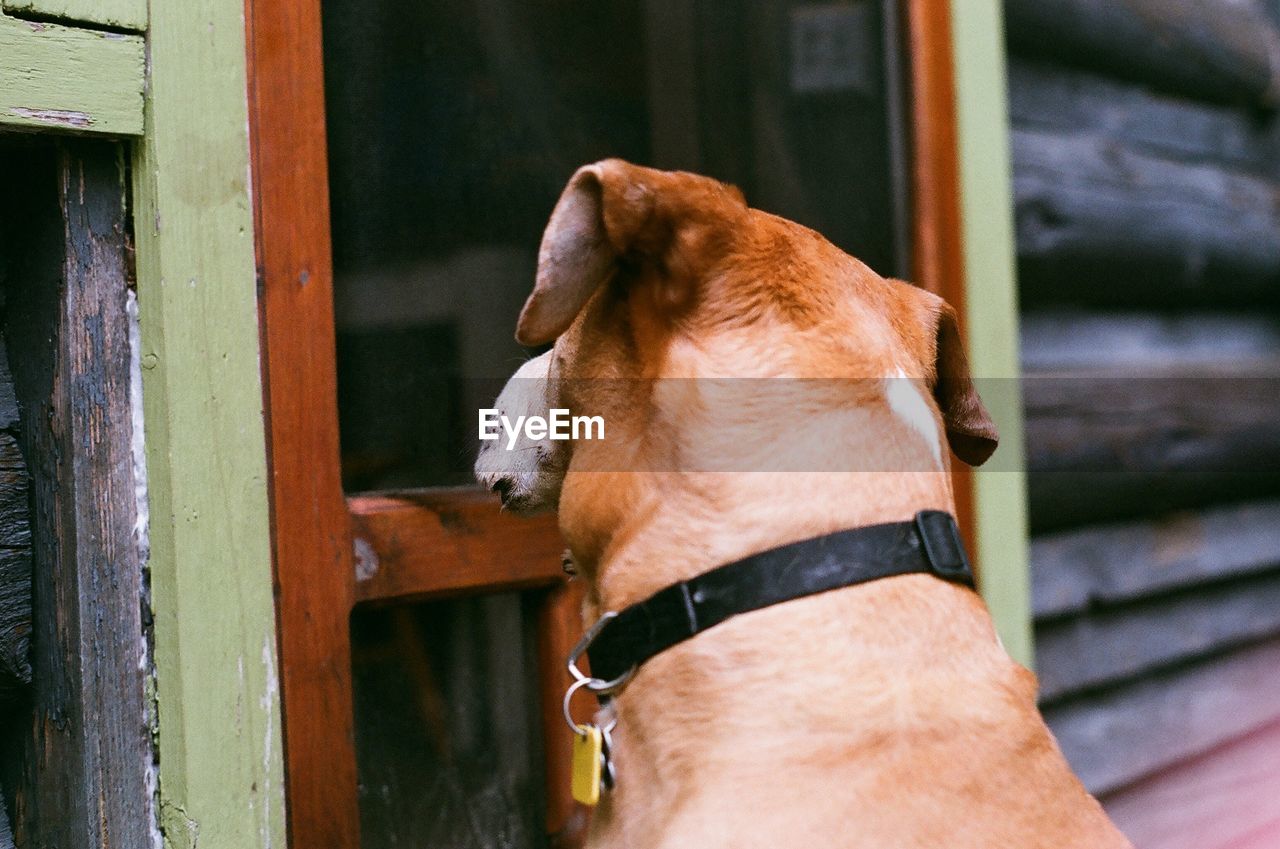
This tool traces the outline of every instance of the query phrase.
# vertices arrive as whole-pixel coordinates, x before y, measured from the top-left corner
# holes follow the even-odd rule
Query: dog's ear
[[[581,167],[569,181],[551,215],[540,246],[534,290],[526,302],[517,323],[516,340],[530,346],[549,343],[566,330],[595,291],[612,277],[620,259],[659,262],[668,274],[680,267],[674,248],[678,228],[696,219],[727,221],[735,211],[746,212],[745,202],[736,188],[690,174],[659,171],[612,159]]]
[[[998,444],[998,431],[982,402],[972,380],[954,309],[944,301],[938,298],[935,351],[935,376],[933,394],[941,412],[948,440],[952,450],[962,461],[972,466],[980,465],[990,457]]]
[[[565,188],[554,209],[544,233],[539,251],[535,287],[524,306],[517,323],[516,338],[522,345],[535,346],[552,341],[568,328],[593,292],[612,275],[619,253],[608,236],[604,216],[605,162],[579,168]]]

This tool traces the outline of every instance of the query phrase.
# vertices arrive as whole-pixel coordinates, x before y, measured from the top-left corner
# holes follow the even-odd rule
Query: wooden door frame
[[[441,561],[462,564],[474,589],[562,587],[559,538],[552,517],[522,523],[497,511],[494,500],[476,490],[345,497],[340,478],[320,6],[319,0],[247,0],[250,128],[270,472],[290,845],[356,849],[359,839],[348,620],[358,602],[422,599],[457,589],[457,580],[441,577]],[[965,278],[950,4],[944,0],[903,0],[912,100],[912,237],[918,283],[952,301],[966,323]],[[540,656],[552,664],[565,654],[573,633],[563,627],[571,601],[560,591],[546,593]],[[972,479],[966,468],[955,478],[962,525],[970,544],[974,541]],[[547,741],[549,777],[566,785],[557,737]],[[566,796],[552,793],[551,822],[562,824],[571,809]]]

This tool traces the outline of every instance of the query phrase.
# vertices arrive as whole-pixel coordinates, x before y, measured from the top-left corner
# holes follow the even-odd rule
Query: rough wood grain
[[[563,548],[554,515],[526,521],[498,511],[495,496],[473,487],[362,495],[348,499],[355,545],[355,595],[358,602],[404,602],[438,595],[481,590],[488,591],[551,586],[564,581],[561,559]]]
[[[31,682],[29,655],[31,623],[31,537],[28,513],[28,477],[24,460],[14,433],[0,430],[0,710],[4,710],[14,695]]]
[[[0,335],[0,717],[6,722],[12,701],[31,682],[31,668],[29,659],[31,624],[31,540],[28,489],[29,479],[18,441],[20,415],[7,358],[5,340]],[[3,798],[0,798],[0,849],[12,849],[12,839]],[[0,261],[0,316],[4,305],[3,261]]]
[[[1271,364],[1258,375],[1200,370],[1189,376],[1178,370],[1125,375],[1115,369],[1028,375],[1024,383],[1032,528],[1039,532],[1102,520],[1157,515],[1175,509],[1268,496],[1280,490],[1280,370]]]
[[[1280,567],[1280,501],[1270,501],[1173,514],[1154,521],[1100,526],[1037,537],[1031,543],[1033,606],[1037,618],[1058,617],[1082,611],[1094,605],[1113,606],[1163,592],[1252,575]]]
[[[1038,624],[1035,632],[1042,701],[1049,702],[1084,689],[1142,675],[1156,668],[1214,653],[1280,634],[1280,568],[1260,577],[1193,589],[1170,596]],[[1115,564],[1117,568],[1141,569],[1143,564]]]
[[[20,17],[37,17],[42,20],[51,19],[63,20],[70,23],[85,22],[112,29],[142,32],[146,29],[148,16],[146,0],[1,0],[0,5],[4,10]]]
[[[20,417],[18,403],[14,391],[12,377],[4,344],[0,338],[0,430],[12,430],[17,428]],[[2,271],[0,274],[0,311],[4,306],[4,287]]]
[[[1280,121],[1231,106],[1204,103],[1164,94],[1102,75],[1049,63],[1014,57],[1009,66],[1010,119],[1014,127],[1025,130],[1105,137],[1143,154],[1186,163],[1212,163],[1274,178],[1280,177],[1275,156],[1280,149]]]
[[[1270,180],[1208,164],[1176,162],[1141,152],[1107,136],[1015,129],[1012,134],[1019,268],[1023,299],[1028,304],[1061,303],[1168,307],[1185,303],[1222,306],[1276,302],[1280,269],[1280,210],[1274,201],[1280,186]]]
[[[1101,800],[1114,821],[1137,846],[1164,849],[1272,849],[1280,844],[1280,759],[1280,723],[1275,723],[1110,795]]]
[[[1072,310],[1036,310],[1022,316],[1021,357],[1024,374],[1035,374],[1087,369],[1127,376],[1164,374],[1168,372],[1251,375],[1280,374],[1275,365],[1280,357],[1280,319],[1270,314],[1248,314],[1207,311],[1172,313],[1153,312],[1097,313]]]
[[[1087,66],[1182,93],[1220,100],[1273,107],[1280,97],[1280,32],[1257,3],[1226,0],[1009,0],[1005,3],[1008,40],[1014,53],[1055,58],[1067,63]]]
[[[67,131],[122,136],[141,135],[143,128],[143,97],[145,77],[144,38],[136,35],[121,35],[54,24],[21,20],[0,13],[0,127]]]
[[[47,169],[37,162],[25,162],[33,180],[18,193],[25,205],[9,223],[26,231],[24,262],[7,277],[6,338],[24,357],[13,362],[16,391],[22,404],[25,453],[31,461],[34,563],[32,689],[21,742],[20,777],[15,790],[15,837],[22,846],[147,846],[154,820],[146,773],[152,757],[144,702],[141,568],[134,532],[136,518],[132,460],[124,193],[121,150],[112,144],[82,142],[63,147]]]
[[[1280,706],[1273,695],[1280,691],[1280,642],[1272,642],[1170,671],[1089,698],[1048,707],[1043,713],[1069,761],[1088,789],[1095,794],[1107,793],[1167,767],[1207,751],[1280,718]]]

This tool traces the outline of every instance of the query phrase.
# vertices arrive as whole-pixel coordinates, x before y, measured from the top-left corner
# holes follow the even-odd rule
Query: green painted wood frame
[[[145,136],[134,148],[133,169],[150,528],[158,725],[160,820],[167,848],[281,847],[286,845],[282,737],[272,567],[249,160],[244,9],[242,0],[186,0],[152,5],[149,40],[150,71]]]
[[[1029,553],[1022,398],[1020,388],[1019,336],[1003,15],[1001,0],[959,0],[950,4],[956,108],[959,191],[969,355],[972,371],[987,391],[985,397],[1001,432],[999,460],[973,474],[976,549],[983,573],[982,590],[1008,652],[1021,663],[1031,668],[1034,658],[1030,596]]]
[[[0,11],[0,128],[55,130],[118,136],[137,136],[143,132],[145,49],[143,36],[118,34],[10,17]]]

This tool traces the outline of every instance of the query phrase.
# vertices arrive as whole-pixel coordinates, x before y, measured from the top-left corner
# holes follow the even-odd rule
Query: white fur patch
[[[895,415],[924,438],[938,467],[943,465],[941,444],[937,422],[932,410],[921,393],[919,381],[908,378],[905,372],[899,366],[895,375],[885,380],[885,395],[891,409]]]
[[[529,514],[555,509],[558,502],[566,463],[566,442],[548,439],[532,440],[523,433],[509,451],[501,441],[481,441],[474,470],[477,480],[488,489],[502,480],[508,487],[507,508],[516,513]],[[524,363],[509,380],[494,403],[494,407],[503,415],[514,421],[518,416],[547,415],[549,405],[547,396],[552,350]]]

